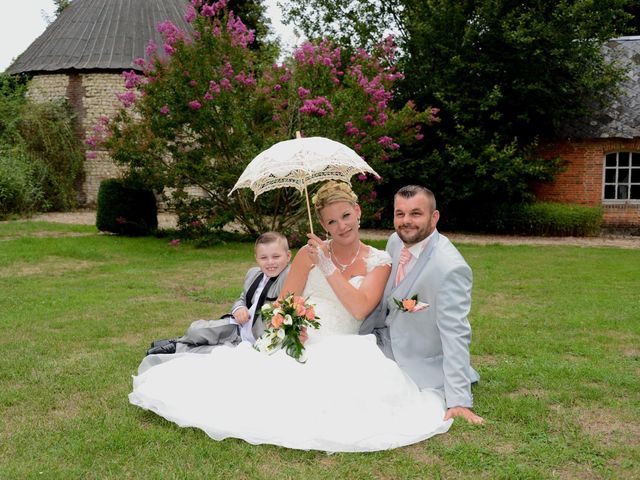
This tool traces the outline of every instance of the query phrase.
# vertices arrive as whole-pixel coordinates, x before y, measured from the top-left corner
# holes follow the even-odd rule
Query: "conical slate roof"
[[[73,0],[47,29],[17,59],[7,70],[7,73],[23,73],[48,72],[64,70],[115,69],[140,69],[132,62],[137,58],[146,57],[145,51],[149,40],[153,39],[159,46],[158,52],[162,53],[162,39],[156,28],[158,23],[169,20],[183,30],[191,30],[191,26],[183,19],[187,0]]]

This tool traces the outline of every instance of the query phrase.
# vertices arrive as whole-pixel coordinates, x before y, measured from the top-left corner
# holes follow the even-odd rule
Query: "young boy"
[[[243,292],[232,307],[231,313],[218,320],[197,320],[191,324],[184,336],[173,340],[160,340],[152,343],[152,348],[147,351],[147,355],[189,352],[194,353],[208,353],[216,346],[224,344],[236,345],[242,341],[254,342],[264,331],[264,326],[261,320],[261,308],[264,303],[274,301],[280,292],[288,273],[291,254],[286,237],[279,232],[266,232],[257,239],[255,245],[255,256],[258,266],[250,268],[245,277]]]

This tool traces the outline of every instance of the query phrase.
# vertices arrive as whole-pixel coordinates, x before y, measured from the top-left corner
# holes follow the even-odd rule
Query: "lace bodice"
[[[321,325],[319,330],[310,329],[309,336],[326,335],[357,334],[360,326],[360,321],[354,318],[338,300],[331,287],[319,269],[313,267],[309,274],[303,295],[311,304],[315,305],[315,310]],[[365,262],[368,273],[378,266],[391,264],[391,258],[387,252],[370,247]],[[354,276],[349,281],[354,287],[359,288],[365,276]]]

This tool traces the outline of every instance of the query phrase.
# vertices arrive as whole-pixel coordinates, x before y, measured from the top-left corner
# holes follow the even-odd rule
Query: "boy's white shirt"
[[[256,340],[253,335],[252,329],[254,317],[258,299],[259,299],[270,277],[265,274],[257,288],[252,299],[252,304],[249,310],[249,320],[243,324],[239,324],[233,317],[229,321],[230,324],[240,325],[240,332],[242,341],[246,341],[254,344]],[[243,307],[237,307],[232,313],[237,310]]]

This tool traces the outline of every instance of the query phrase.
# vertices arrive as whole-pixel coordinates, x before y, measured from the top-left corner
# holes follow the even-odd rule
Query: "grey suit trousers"
[[[192,323],[184,335],[177,339],[176,349],[176,353],[190,352],[191,353],[207,353],[217,346],[222,345],[238,345],[242,340],[239,331],[239,325],[228,323],[232,317],[229,317],[216,320],[197,320]]]

